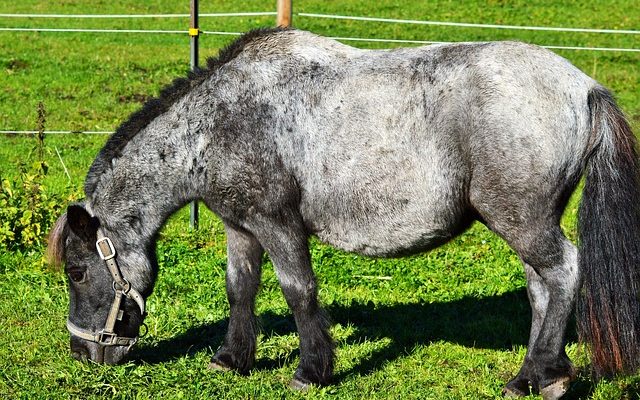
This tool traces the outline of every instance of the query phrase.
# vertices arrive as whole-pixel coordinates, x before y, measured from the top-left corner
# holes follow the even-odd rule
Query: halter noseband
[[[145,312],[145,301],[141,294],[133,288],[129,282],[123,278],[115,258],[116,254],[113,244],[109,238],[98,233],[102,237],[97,240],[96,245],[97,250],[101,258],[105,263],[113,279],[113,288],[115,295],[103,329],[97,332],[92,331],[78,327],[68,319],[66,325],[67,328],[71,334],[85,340],[97,343],[104,346],[126,346],[131,347],[137,342],[137,338],[131,338],[119,336],[114,332],[114,327],[117,320],[121,320],[124,312],[120,309],[123,297],[129,298],[135,301],[139,308],[143,317]]]

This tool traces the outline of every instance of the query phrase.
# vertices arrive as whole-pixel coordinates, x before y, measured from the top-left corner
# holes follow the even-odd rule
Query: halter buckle
[[[117,334],[113,332],[107,332],[101,331],[97,333],[99,334],[98,338],[97,343],[105,346],[109,346],[114,345],[117,338]]]
[[[104,237],[102,238],[97,240],[96,243],[96,247],[99,254],[102,260],[105,261],[109,260],[115,257],[116,254],[115,249],[112,242],[111,241],[108,237]],[[109,251],[108,255],[103,252],[103,247],[100,245],[104,243],[108,247],[105,249]]]
[[[122,279],[122,283],[113,281],[112,286],[113,290],[117,293],[118,291],[122,292],[122,294],[129,298],[131,298],[130,293],[132,287],[130,283],[125,279]],[[120,288],[116,287],[119,286]]]

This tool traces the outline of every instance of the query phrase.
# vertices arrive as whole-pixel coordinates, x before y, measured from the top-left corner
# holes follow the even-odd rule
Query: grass
[[[188,211],[182,210],[170,220],[161,235],[158,252],[161,270],[156,289],[149,301],[148,333],[127,364],[113,367],[78,363],[69,357],[68,334],[64,328],[67,303],[66,284],[62,275],[44,265],[40,248],[0,252],[0,398],[203,398],[312,398],[367,399],[372,398],[471,399],[500,397],[501,386],[517,371],[526,350],[530,313],[524,289],[525,281],[517,256],[499,239],[479,223],[447,245],[428,253],[403,259],[375,260],[344,253],[313,242],[311,252],[321,289],[320,297],[335,322],[332,331],[338,345],[337,384],[300,394],[286,388],[298,360],[295,327],[268,259],[257,305],[263,324],[256,369],[248,377],[210,372],[205,365],[223,338],[229,310],[224,293],[225,239],[219,219],[204,211],[199,232],[188,231]],[[48,110],[47,130],[112,130],[146,99],[188,68],[188,38],[178,35],[157,35],[0,32],[0,129],[30,130],[35,128],[37,101],[44,101]],[[316,0],[298,0],[293,11],[400,18],[486,23],[629,29],[639,30],[640,11],[633,1],[582,1],[570,3],[547,1],[398,2],[394,0],[329,2]],[[542,44],[640,48],[637,35],[607,35],[435,27],[293,17],[295,25],[324,35],[432,40],[437,41],[516,39]],[[578,51],[558,52],[614,91],[636,131],[640,133],[640,54]],[[48,189],[66,197],[80,195],[85,173],[107,136],[51,135],[46,138],[50,170],[45,182]],[[69,2],[24,1],[0,4],[0,13],[188,13],[188,2],[81,1]],[[567,398],[600,399],[639,398],[640,377],[635,376],[594,383],[587,374],[587,357],[571,335],[568,351],[582,371]],[[142,29],[186,29],[186,20],[61,20],[0,18],[0,26],[99,27]],[[0,176],[13,178],[33,156],[34,138],[3,135],[0,139]],[[203,19],[201,26],[204,30],[241,31],[273,23],[273,17]],[[273,7],[260,1],[226,2],[216,0],[201,5],[201,12],[264,11]],[[220,36],[202,36],[202,57],[213,55],[233,38]],[[577,196],[573,198],[563,220],[564,230],[574,239]],[[67,179],[55,150],[59,151],[72,179]],[[354,43],[361,47],[385,47],[379,43]]]

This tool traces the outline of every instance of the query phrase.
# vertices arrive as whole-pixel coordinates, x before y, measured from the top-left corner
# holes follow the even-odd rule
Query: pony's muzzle
[[[88,341],[72,336],[70,341],[71,355],[74,359],[84,362],[90,361],[95,363],[112,365],[120,363],[127,355],[131,347],[129,346],[106,346],[96,343]]]
[[[84,348],[80,347],[76,347],[75,349],[72,343],[71,350],[71,354],[73,358],[79,361],[83,362],[87,362],[90,358],[90,356],[88,350]]]

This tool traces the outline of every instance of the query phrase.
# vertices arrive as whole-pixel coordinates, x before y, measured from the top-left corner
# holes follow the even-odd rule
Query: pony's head
[[[68,279],[69,295],[69,313],[67,327],[71,335],[70,341],[72,356],[80,360],[90,360],[100,363],[115,364],[122,360],[137,339],[144,316],[144,296],[150,293],[151,285],[147,279],[136,279],[141,266],[147,269],[153,261],[142,250],[122,242],[123,238],[106,236],[99,219],[91,215],[82,204],[75,204],[68,207],[66,212],[56,222],[49,236],[48,253],[49,262],[55,265],[64,265],[64,271]]]

